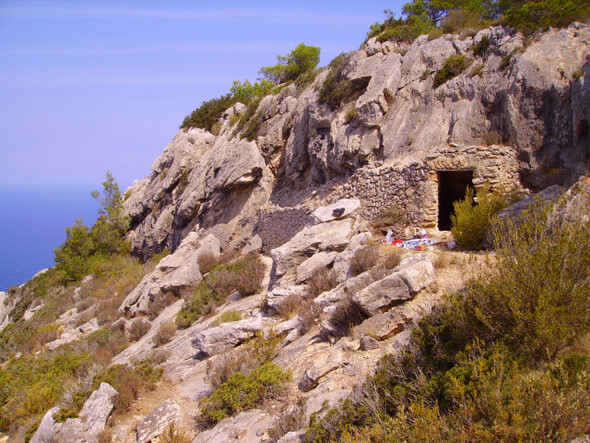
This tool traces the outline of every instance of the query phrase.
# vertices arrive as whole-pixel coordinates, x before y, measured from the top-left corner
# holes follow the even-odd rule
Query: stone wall
[[[513,148],[497,146],[485,147],[461,147],[452,145],[447,147],[439,148],[423,158],[402,168],[392,165],[375,168],[362,168],[356,171],[346,183],[335,192],[332,199],[335,201],[341,198],[359,198],[363,205],[361,214],[369,219],[379,215],[385,209],[394,203],[405,215],[405,226],[419,228],[436,228],[438,220],[438,178],[437,171],[473,170],[473,183],[476,188],[489,184],[492,189],[500,186],[508,188],[516,186],[520,189],[516,152]]]
[[[265,254],[271,250],[283,244],[289,240],[310,222],[311,209],[305,207],[291,208],[278,208],[262,209],[259,212],[258,229],[258,234],[262,240],[263,245],[262,249]]]

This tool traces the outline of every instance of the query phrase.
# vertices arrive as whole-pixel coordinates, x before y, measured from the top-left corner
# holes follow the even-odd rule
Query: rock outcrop
[[[294,84],[262,99],[255,114],[261,121],[256,137],[248,143],[230,123],[244,106],[238,103],[221,117],[221,132],[216,136],[196,128],[180,131],[152,167],[152,174],[127,190],[126,210],[132,219],[131,239],[134,253],[146,257],[165,248],[175,249],[190,231],[212,232],[220,239],[222,248],[244,247],[258,233],[263,244],[272,240],[264,233],[274,228],[262,222],[261,211],[274,211],[311,213],[318,200],[334,202],[339,198],[363,196],[363,207],[374,213],[387,201],[398,204],[409,216],[405,225],[436,228],[436,171],[440,168],[475,169],[475,186],[494,180],[493,171],[512,162],[508,172],[509,180],[537,189],[553,183],[570,184],[582,171],[589,158],[590,84],[586,79],[590,70],[587,55],[590,31],[587,25],[574,24],[564,29],[552,29],[530,40],[506,28],[492,27],[464,39],[449,34],[433,40],[423,35],[409,45],[371,40],[344,58],[339,68],[350,89],[336,109],[319,102],[319,92],[330,68],[320,73],[313,84],[299,92]],[[475,147],[465,158],[481,153],[477,163],[430,164],[427,159],[433,150],[450,144],[460,150]],[[398,183],[392,195],[386,183],[374,185],[362,180],[357,188],[340,191],[339,184],[361,168],[367,173],[390,174],[389,181],[402,177],[407,186]],[[466,71],[435,88],[432,78],[450,56],[463,55],[471,62]],[[491,43],[483,54],[473,54],[472,46],[486,37]],[[458,153],[442,151],[439,158],[454,159]],[[283,229],[291,231],[304,226],[284,223]],[[281,246],[273,242],[268,250]]]
[[[443,242],[420,251],[394,250],[397,266],[384,264],[395,245],[378,244],[380,232],[371,232],[371,219],[387,210],[399,235],[425,229],[434,238],[450,236],[439,231],[444,192],[441,173],[468,172],[468,185],[513,188],[525,192],[554,183],[567,184],[579,175],[590,159],[588,62],[589,26],[574,23],[567,29],[545,31],[530,39],[502,27],[487,28],[464,40],[450,34],[431,40],[425,35],[408,45],[370,40],[332,66],[321,70],[311,85],[299,89],[295,83],[261,99],[254,117],[260,125],[250,142],[235,123],[246,114],[246,106],[239,103],[224,112],[215,135],[197,128],[182,129],[152,166],[152,175],[135,183],[126,191],[124,207],[132,222],[129,238],[133,254],[146,258],[169,247],[172,251],[126,296],[111,327],[126,334],[141,323],[144,334],[109,362],[113,365],[150,361],[163,370],[165,381],[151,394],[137,400],[141,405],[122,419],[108,422],[117,441],[155,441],[172,423],[186,425],[193,442],[242,441],[253,442],[274,441],[283,413],[298,410],[289,430],[278,442],[298,441],[313,414],[335,405],[374,372],[380,358],[399,351],[409,343],[411,326],[434,307],[445,293],[458,291],[467,278],[480,272],[478,266],[466,267],[460,252],[449,252]],[[253,410],[241,411],[205,430],[194,427],[203,397],[211,394],[220,383],[215,374],[227,380],[247,358],[250,368],[260,363],[250,352],[273,362],[291,374],[279,396]],[[163,325],[171,325],[198,283],[224,277],[199,266],[204,255],[230,260],[231,251],[259,254],[267,271],[257,293],[245,297],[237,291],[224,298],[193,300],[198,319],[159,342],[157,335]],[[31,442],[96,441],[113,408],[114,388],[104,383],[90,397],[77,418],[56,424],[54,407],[45,414]],[[62,336],[43,346],[50,350],[97,330],[98,307],[80,304],[60,315],[56,322]],[[339,104],[320,103],[319,92],[331,69],[339,71],[348,90]],[[471,59],[466,71],[435,87],[432,79],[448,58],[456,54]],[[573,190],[565,195],[572,200],[551,216],[588,216],[587,201]],[[366,245],[374,246],[379,259],[371,266],[361,267],[355,262]],[[0,324],[5,325],[12,309],[0,292]],[[482,54],[473,54],[472,45],[489,37],[490,47]],[[530,198],[505,212],[511,217],[530,202]],[[248,347],[252,340],[269,340],[254,351]],[[475,253],[468,259],[481,264],[486,258]],[[582,179],[577,187],[588,188],[588,179]],[[553,199],[556,187],[544,192]],[[314,284],[324,274],[326,281]]]
[[[94,391],[85,403],[77,418],[73,419],[68,419],[63,423],[58,423],[53,419],[53,415],[59,411],[59,407],[52,408],[44,416],[37,430],[30,441],[33,443],[48,443],[54,441],[72,441],[94,443],[98,442],[98,435],[105,427],[106,422],[113,408],[112,398],[117,394],[116,390],[106,383],[101,383],[98,389]]]

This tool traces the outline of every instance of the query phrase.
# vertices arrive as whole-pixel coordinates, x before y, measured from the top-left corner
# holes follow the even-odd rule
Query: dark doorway
[[[468,187],[473,188],[473,170],[465,170],[461,171],[438,171],[438,197],[439,201],[438,230],[451,230],[451,216],[453,213],[453,203],[464,198]]]
[[[579,123],[577,131],[578,145],[584,154],[586,160],[590,158],[590,130],[589,125],[587,120],[583,119]]]

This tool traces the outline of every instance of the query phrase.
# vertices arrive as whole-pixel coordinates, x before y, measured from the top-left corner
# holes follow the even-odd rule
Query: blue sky
[[[167,1],[115,2],[93,1],[61,2],[12,1],[0,0],[0,185],[100,185],[107,170],[111,170],[123,189],[135,179],[149,174],[151,164],[173,137],[184,117],[204,101],[228,92],[233,80],[256,80],[260,67],[276,64],[276,54],[285,55],[300,42],[322,47],[322,66],[341,52],[359,48],[371,23],[383,20],[385,8],[399,11],[403,1],[360,0],[356,1],[209,1],[175,2]]]

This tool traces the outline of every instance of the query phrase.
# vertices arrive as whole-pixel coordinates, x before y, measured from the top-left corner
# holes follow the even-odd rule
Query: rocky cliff
[[[548,31],[527,39],[504,28],[489,28],[463,40],[450,34],[430,41],[426,35],[407,45],[369,40],[359,50],[339,57],[306,87],[291,84],[262,99],[254,111],[239,103],[224,112],[217,135],[195,128],[179,131],[152,167],[152,175],[132,184],[125,194],[125,210],[133,222],[129,235],[133,253],[145,259],[168,247],[173,253],[147,266],[129,288],[98,296],[100,277],[85,277],[69,298],[62,296],[60,313],[39,349],[54,350],[112,330],[129,340],[104,364],[142,367],[149,362],[163,371],[164,378],[155,389],[134,400],[130,411],[108,418],[118,398],[112,386],[104,383],[88,397],[77,417],[58,423],[53,416],[58,407],[47,410],[32,441],[66,438],[88,441],[106,440],[105,425],[114,442],[149,442],[180,428],[193,441],[300,442],[311,417],[346,397],[375,370],[379,358],[399,351],[410,339],[410,327],[447,294],[458,291],[488,265],[487,256],[448,250],[449,233],[439,229],[444,174],[467,171],[470,184],[534,191],[554,183],[569,185],[587,169],[590,156],[589,26],[574,23],[566,29]],[[234,414],[196,423],[210,403],[202,401],[238,371],[253,375],[266,361],[288,371],[282,389],[270,395],[254,409],[237,407]],[[401,214],[396,228],[410,233],[426,228],[439,245],[419,244],[419,251],[381,244],[369,228],[369,220],[391,204]],[[569,195],[577,217],[588,213],[589,180],[584,177]],[[450,60],[460,60],[464,70],[441,79]],[[23,318],[31,319],[44,307],[22,304]],[[320,100],[327,84],[339,91],[338,100]],[[222,287],[230,275],[238,286]],[[9,321],[3,310],[0,320]]]
[[[369,40],[357,51],[343,55],[320,73],[312,84],[301,90],[293,83],[276,94],[264,97],[254,115],[258,128],[252,141],[242,138],[236,122],[243,117],[245,106],[238,104],[224,113],[219,134],[215,135],[196,128],[181,130],[153,165],[151,175],[133,185],[126,193],[126,208],[133,221],[131,235],[134,253],[146,257],[165,248],[175,249],[190,231],[211,232],[219,238],[223,248],[245,247],[256,234],[258,227],[266,222],[260,215],[279,210],[290,210],[289,236],[298,230],[310,206],[333,199],[340,184],[361,169],[369,172],[385,164],[399,168],[422,160],[435,149],[452,144],[462,146],[512,146],[521,184],[533,190],[556,183],[569,184],[583,171],[590,157],[588,61],[590,31],[587,25],[573,24],[569,28],[550,31],[527,38],[501,27],[482,30],[472,37],[461,39],[456,35],[446,35],[433,40],[423,35],[410,45]],[[462,56],[467,69],[435,88],[435,78],[449,57]],[[345,91],[336,103],[320,103],[320,91],[327,80]],[[363,203],[375,203],[370,196]]]

